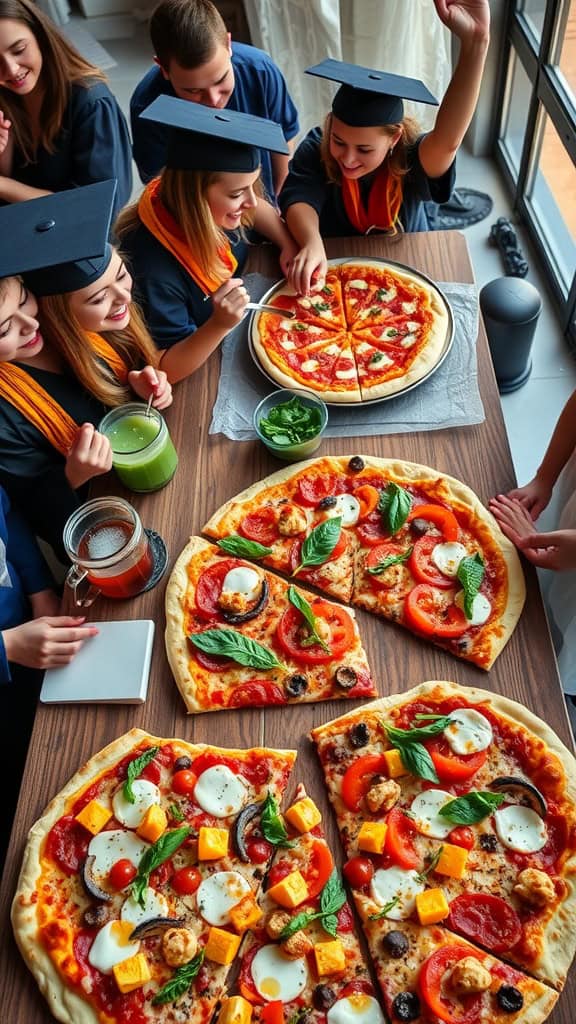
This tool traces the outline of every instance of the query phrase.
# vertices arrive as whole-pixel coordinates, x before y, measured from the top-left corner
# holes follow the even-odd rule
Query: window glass
[[[503,139],[511,168],[517,177],[521,159],[524,142],[527,116],[532,89],[531,84],[515,51],[511,49],[510,85],[509,98],[503,130]]]
[[[558,279],[566,296],[570,287],[576,263],[576,170],[551,120],[545,114],[539,158],[532,177],[532,185],[526,198],[538,225],[540,237],[556,270]]]
[[[558,65],[572,93],[574,99],[576,96],[576,0],[571,0],[568,12],[564,35],[561,45],[560,55]]]
[[[530,28],[538,41],[540,41],[546,8],[546,0],[519,0],[518,7],[519,12],[523,14]]]

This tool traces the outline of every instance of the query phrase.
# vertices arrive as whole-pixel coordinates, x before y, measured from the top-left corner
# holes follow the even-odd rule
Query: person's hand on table
[[[65,473],[71,488],[76,489],[93,477],[108,472],[112,467],[113,452],[108,438],[96,430],[93,424],[85,422],[79,430],[75,441],[70,449],[66,460]]]
[[[53,617],[61,615],[61,599],[57,593],[51,589],[47,589],[28,596],[34,618],[45,616]]]
[[[560,530],[543,533],[536,533],[530,511],[517,500],[505,495],[499,495],[489,502],[490,510],[497,520],[503,532],[534,566],[557,571],[566,571],[576,568],[576,530]]]
[[[307,295],[311,291],[324,285],[327,271],[327,259],[325,249],[320,236],[317,241],[308,244],[301,248],[292,260],[288,272],[288,282],[298,295]]]
[[[84,625],[86,617],[56,616],[42,616],[2,632],[7,660],[26,667],[37,669],[44,669],[69,664],[88,638],[98,635],[99,630],[93,625]]]
[[[147,401],[152,393],[153,397],[152,406],[160,411],[171,405],[173,398],[171,385],[168,381],[166,372],[148,365],[141,370],[137,371],[130,371],[128,378],[129,385],[136,394]]]
[[[451,33],[464,42],[471,41],[475,38],[483,39],[488,36],[490,25],[490,15],[489,0],[434,0],[437,13],[444,25],[449,29]]]
[[[541,513],[548,505],[552,495],[553,488],[548,484],[536,475],[530,482],[522,487],[516,488],[510,491],[507,496],[511,499],[516,499],[530,513],[531,519],[535,521]]]
[[[249,300],[249,295],[240,278],[230,278],[212,294],[213,311],[211,319],[214,325],[228,332],[242,320],[246,310],[246,305]]]

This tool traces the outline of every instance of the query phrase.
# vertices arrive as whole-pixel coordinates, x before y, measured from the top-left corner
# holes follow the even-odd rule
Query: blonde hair
[[[9,19],[23,23],[30,29],[39,47],[42,57],[41,79],[43,88],[43,97],[38,122],[40,127],[39,137],[35,138],[28,114],[20,96],[15,95],[8,90],[0,87],[0,105],[6,118],[10,120],[15,144],[27,163],[33,161],[38,147],[42,147],[49,153],[54,152],[56,139],[62,127],[65,111],[70,99],[71,85],[80,84],[86,87],[96,81],[107,81],[106,77],[100,69],[87,61],[60,33],[49,17],[29,0],[0,0],[0,20]]]
[[[415,119],[407,117],[398,123],[373,127],[391,139],[400,129],[402,133],[392,152],[388,154],[383,162],[387,162],[392,177],[400,179],[406,175],[409,169],[408,160],[408,150],[416,141],[421,132]],[[330,153],[330,136],[332,128],[332,113],[329,113],[325,119],[320,146],[320,156],[330,182],[340,185],[342,180],[342,175],[337,162]]]
[[[128,385],[119,381],[112,369],[97,356],[85,337],[85,332],[70,307],[70,294],[38,297],[38,316],[45,341],[59,355],[78,381],[81,386],[106,406],[114,407],[132,399],[133,395]],[[130,303],[130,321],[122,331],[106,332],[103,336],[123,359],[129,370],[141,368],[143,364],[158,365],[160,356],[145,325],[143,317],[135,303]]]
[[[205,275],[220,273],[225,277],[229,276],[229,268],[222,261],[220,254],[230,243],[224,231],[215,224],[207,196],[209,187],[220,179],[221,172],[193,170],[180,170],[167,168],[161,173],[159,194],[163,204],[182,230],[187,246]],[[138,227],[141,222],[138,213],[138,202],[123,210],[114,227],[115,235],[121,240]],[[243,228],[253,224],[253,214],[248,211],[242,214],[240,236],[244,237]],[[254,186],[254,191],[260,198],[264,194],[259,179]]]

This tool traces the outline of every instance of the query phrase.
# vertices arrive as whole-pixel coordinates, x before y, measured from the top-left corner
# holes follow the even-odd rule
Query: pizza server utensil
[[[245,308],[248,310],[259,310],[275,314],[281,316],[286,319],[294,319],[296,315],[294,311],[283,309],[272,305],[254,302],[248,302]]]

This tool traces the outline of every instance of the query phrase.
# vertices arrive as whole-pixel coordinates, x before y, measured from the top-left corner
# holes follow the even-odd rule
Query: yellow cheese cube
[[[300,871],[297,870],[288,875],[275,885],[268,890],[267,895],[273,900],[281,906],[291,909],[297,906],[309,897],[308,891],[306,883]]]
[[[251,1004],[243,997],[238,995],[224,999],[216,1024],[250,1024],[252,1018],[253,1008]]]
[[[242,933],[258,922],[263,915],[263,913],[252,894],[248,894],[237,904],[230,909],[229,915],[232,925],[237,932]]]
[[[228,854],[229,836],[229,830],[212,827],[201,826],[199,830],[198,845],[198,856],[199,860],[211,860],[224,857]]]
[[[285,813],[286,820],[297,830],[302,833],[308,832],[321,822],[321,813],[312,799],[308,797],[305,797],[292,804]]]
[[[136,831],[141,838],[152,843],[156,842],[160,836],[164,833],[167,827],[167,816],[161,805],[152,805],[147,810],[141,822]]]
[[[386,823],[382,822],[363,822],[358,837],[358,847],[360,851],[379,854],[383,852],[387,829]]]
[[[241,936],[232,933],[220,928],[212,926],[210,929],[207,942],[205,948],[205,956],[209,959],[223,965],[231,964],[239,948],[241,940]]]
[[[145,957],[142,953],[138,953],[128,959],[113,965],[113,973],[119,989],[123,994],[128,993],[140,987],[150,980],[151,975],[147,961]]]
[[[444,842],[438,862],[433,871],[456,879],[462,879],[464,875],[469,851],[459,846]]]
[[[429,925],[437,923],[445,919],[449,913],[449,906],[444,891],[440,888],[433,888],[425,891],[416,895],[416,908],[421,925]]]
[[[383,752],[383,755],[386,762],[389,777],[394,778],[410,774],[403,764],[399,750],[395,748]]]
[[[95,799],[92,799],[76,816],[76,820],[94,835],[100,832],[110,819],[113,813],[112,809],[105,806]]]
[[[317,972],[319,976],[338,973],[344,970],[346,966],[346,958],[344,948],[339,938],[331,941],[318,943],[314,945],[314,952],[316,963]]]

